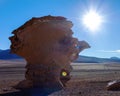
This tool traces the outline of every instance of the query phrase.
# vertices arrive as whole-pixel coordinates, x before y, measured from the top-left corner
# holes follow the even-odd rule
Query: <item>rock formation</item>
[[[37,18],[33,18],[17,29],[12,32],[15,36],[10,37],[11,43],[11,52],[21,56],[26,59],[27,63],[26,68],[27,70],[25,76],[26,79],[19,83],[17,86],[18,89],[37,88],[49,89],[51,93],[55,90],[59,90],[63,88],[68,80],[70,79],[70,73],[72,68],[70,65],[71,62],[75,60],[78,56],[79,52],[86,48],[90,48],[89,44],[84,41],[78,41],[78,39],[72,37],[73,31],[72,33],[71,27],[73,26],[72,22],[67,20],[66,18],[58,16],[59,17],[49,16],[45,16],[43,17]]]
[[[109,82],[106,88],[108,89],[106,90],[115,91],[120,91],[120,80],[116,80]]]

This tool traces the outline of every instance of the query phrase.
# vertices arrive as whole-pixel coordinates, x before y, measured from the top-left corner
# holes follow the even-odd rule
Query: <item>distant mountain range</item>
[[[6,49],[8,50],[0,50],[0,60],[4,60],[13,59],[23,59],[21,57],[14,54],[12,54],[10,53],[10,49]]]
[[[74,62],[78,62],[79,64],[79,62],[84,63],[102,63],[111,62],[115,62],[120,63],[120,58],[116,57],[106,58],[100,58],[87,56],[79,56],[77,60]]]
[[[106,58],[101,58],[86,56],[79,56],[77,60],[73,61],[79,63],[99,63],[112,62],[116,62],[120,63],[120,58],[116,57]],[[14,54],[12,54],[10,53],[10,49],[6,50],[0,50],[0,60],[4,60],[17,59],[21,59],[23,58]]]

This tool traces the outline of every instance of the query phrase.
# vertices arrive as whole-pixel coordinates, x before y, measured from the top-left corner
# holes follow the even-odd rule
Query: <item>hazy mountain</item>
[[[79,58],[74,62],[78,62],[89,63],[99,63],[112,62],[120,62],[120,58],[116,57],[106,58],[99,58],[95,57],[83,56],[79,56]]]
[[[119,60],[120,58],[116,57],[112,57],[109,59],[115,60]]]
[[[2,51],[4,51],[0,49],[0,53]]]
[[[79,56],[79,58],[75,61],[73,62],[87,63],[99,63],[112,62],[120,62],[120,58],[116,57],[106,58],[101,58],[86,56]],[[9,59],[23,59],[21,57],[14,54],[11,54],[9,49],[7,50],[0,50],[0,59],[8,60]]]
[[[0,59],[6,59],[4,60],[9,59],[21,59],[21,57],[14,54],[11,54],[9,49],[7,50],[0,50]]]

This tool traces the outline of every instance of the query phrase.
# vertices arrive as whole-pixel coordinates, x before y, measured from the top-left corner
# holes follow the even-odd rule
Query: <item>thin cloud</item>
[[[99,52],[103,52],[112,53],[120,53],[120,50],[98,50]]]

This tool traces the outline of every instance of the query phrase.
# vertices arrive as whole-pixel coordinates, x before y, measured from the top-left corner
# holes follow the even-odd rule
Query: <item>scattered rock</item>
[[[120,80],[115,80],[113,81],[108,83],[107,88],[107,90],[116,91],[120,91]]]
[[[82,92],[79,92],[79,94],[82,94]]]
[[[9,88],[5,87],[5,88],[0,89],[5,92],[8,91],[12,90],[12,88],[8,87]]]

